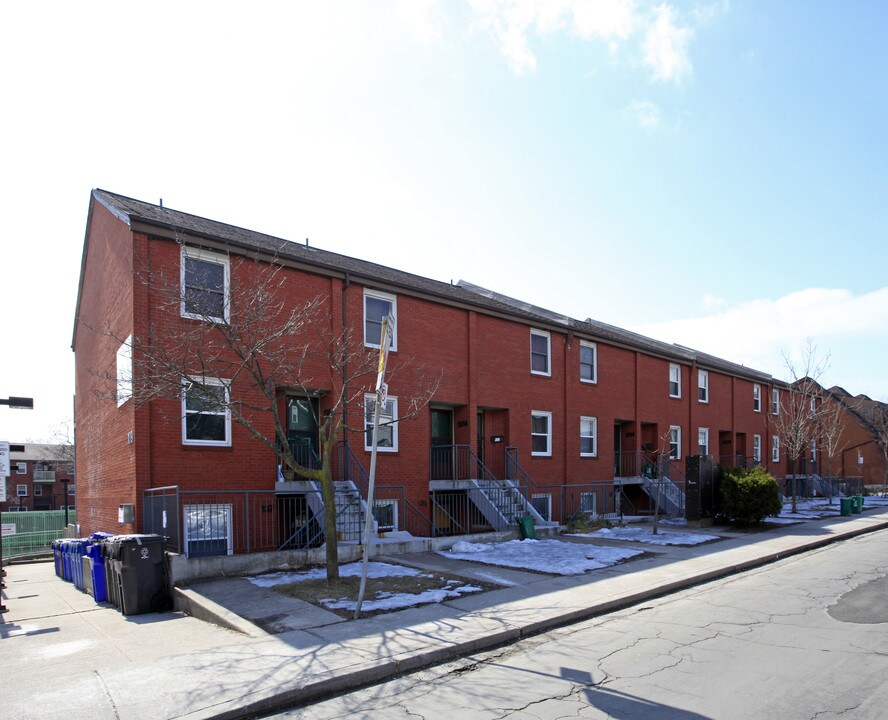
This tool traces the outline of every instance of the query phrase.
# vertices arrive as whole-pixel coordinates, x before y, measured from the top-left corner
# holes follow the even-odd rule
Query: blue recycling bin
[[[63,578],[63,562],[61,552],[61,546],[62,540],[53,540],[51,545],[54,561],[54,567],[55,573],[59,578]]]
[[[88,561],[85,571],[89,571],[89,579],[84,578],[84,583],[88,593],[92,595],[97,603],[108,601],[106,575],[104,558],[102,552],[102,546],[98,543],[91,543],[86,548],[86,558]]]
[[[69,539],[60,540],[60,553],[62,576],[61,574],[62,579],[68,582],[73,582],[73,572],[71,568],[70,543]]]
[[[70,544],[71,550],[71,555],[72,579],[75,586],[81,591],[85,590],[84,582],[83,563],[82,559],[85,554],[85,551],[90,542],[88,538],[73,539]]]

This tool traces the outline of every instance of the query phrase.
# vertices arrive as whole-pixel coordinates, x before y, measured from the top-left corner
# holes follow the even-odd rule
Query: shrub
[[[721,485],[721,489],[724,515],[739,525],[753,525],[759,523],[763,518],[779,514],[782,508],[777,480],[762,467],[758,466],[751,470],[736,468],[725,472]]]

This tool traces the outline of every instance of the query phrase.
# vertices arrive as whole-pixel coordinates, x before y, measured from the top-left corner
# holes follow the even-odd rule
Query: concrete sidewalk
[[[177,612],[125,617],[57,578],[50,563],[10,566],[4,596],[8,609],[0,624],[0,677],[3,715],[14,718],[121,720],[157,720],[161,718],[241,718],[301,703],[607,612],[654,597],[855,536],[888,528],[888,509],[875,509],[850,517],[813,521],[751,533],[718,533],[729,536],[713,544],[688,548],[650,548],[645,558],[580,576],[558,577],[513,571],[519,585],[350,622],[305,604],[268,606],[277,599],[250,592],[243,578],[232,578],[185,590],[195,614],[227,623],[234,631]],[[391,557],[393,561],[470,576],[479,568],[431,554]],[[249,620],[273,617],[274,623]],[[574,541],[597,543],[594,538]]]

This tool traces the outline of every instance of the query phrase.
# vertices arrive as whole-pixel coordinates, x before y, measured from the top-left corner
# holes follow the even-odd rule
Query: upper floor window
[[[780,440],[778,436],[773,436],[772,441],[772,462],[779,462],[780,458]]]
[[[552,413],[543,411],[532,411],[531,418],[531,455],[536,456],[551,456],[552,452]]]
[[[669,457],[672,459],[680,459],[681,455],[681,430],[680,426],[670,426],[669,437]]]
[[[698,428],[698,438],[699,454],[702,456],[709,456],[709,432],[708,428]]]
[[[193,247],[183,246],[181,262],[181,316],[190,318],[221,322],[227,322],[229,317],[229,261],[227,256]]]
[[[550,333],[546,331],[531,329],[530,336],[531,372],[534,374],[551,375],[551,365],[550,361],[551,353],[551,342]]]
[[[596,439],[597,421],[595,417],[580,417],[580,455],[584,457],[593,457],[597,455],[597,444]]]
[[[678,398],[681,397],[681,369],[679,365],[674,363],[670,363],[669,368],[669,393],[670,397]]]
[[[580,341],[580,382],[597,383],[597,346],[593,343],[585,341]]]
[[[757,463],[761,462],[761,458],[762,436],[758,434],[753,434],[753,461]]]
[[[16,467],[16,474],[22,475],[27,474],[27,462],[17,462]]]
[[[753,406],[754,412],[761,412],[761,385],[757,384],[753,384]]]
[[[771,411],[773,415],[779,415],[780,405],[780,396],[779,389],[773,387],[772,389]]]
[[[378,432],[377,437],[377,449],[381,452],[398,452],[398,397],[388,396],[385,403],[381,406]],[[367,451],[372,451],[374,419],[377,399],[376,393],[367,393],[365,397],[364,407],[365,411],[365,437],[364,446]]]
[[[229,390],[221,380],[210,378],[203,378],[184,385],[182,397],[182,443],[188,445],[231,446],[231,421],[229,404]]]
[[[117,388],[117,405],[119,407],[132,397],[132,336],[130,335],[119,348],[116,354]]]
[[[709,376],[708,371],[702,370],[698,370],[698,400],[702,403],[709,403]]]
[[[812,418],[816,414],[816,410],[817,406],[816,401],[816,397],[812,396],[809,400],[809,414]]]
[[[396,296],[377,291],[364,289],[364,345],[367,347],[380,348],[382,321],[387,316],[391,316],[393,320],[397,320],[397,301]],[[392,328],[390,351],[397,351],[397,321]]]

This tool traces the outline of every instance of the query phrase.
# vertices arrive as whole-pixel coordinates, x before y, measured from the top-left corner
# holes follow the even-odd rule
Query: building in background
[[[10,443],[10,476],[5,479],[7,486],[7,503],[0,503],[0,511],[5,512],[75,509],[76,501],[75,465],[73,446],[67,445],[22,443]]]

